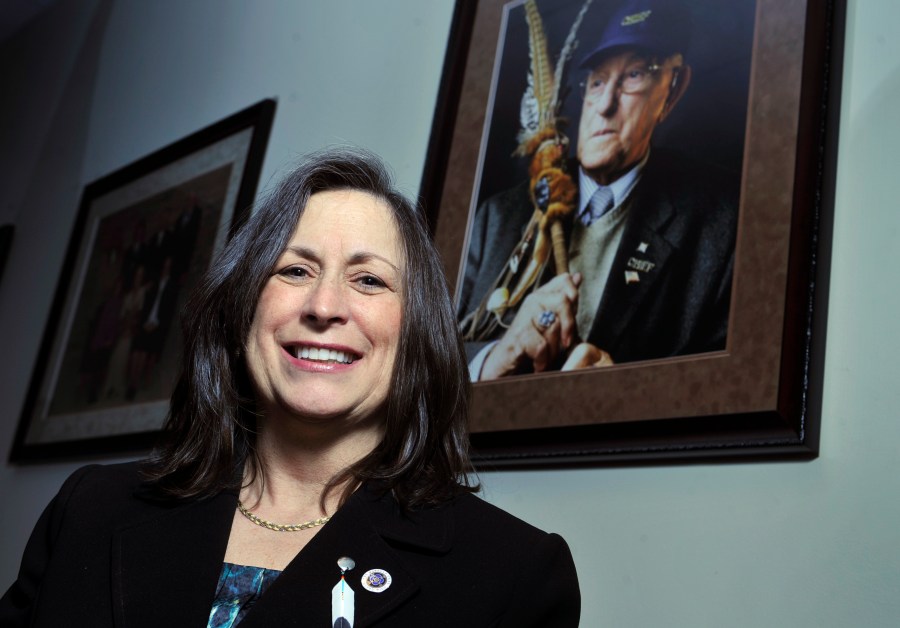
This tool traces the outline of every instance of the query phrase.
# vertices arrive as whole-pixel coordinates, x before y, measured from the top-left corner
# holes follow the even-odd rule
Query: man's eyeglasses
[[[613,82],[611,76],[607,74],[593,74],[580,83],[582,90],[583,98],[594,101],[600,98],[612,82],[614,88],[622,94],[637,94],[649,89],[663,66],[653,63],[629,67]],[[680,68],[672,68],[676,76]]]

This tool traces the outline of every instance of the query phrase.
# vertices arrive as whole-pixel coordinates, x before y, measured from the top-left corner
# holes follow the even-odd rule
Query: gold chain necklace
[[[238,502],[238,511],[256,525],[275,531],[283,532],[292,531],[299,531],[323,525],[330,520],[330,516],[323,517],[298,524],[276,524],[260,518],[249,511],[239,499]]]

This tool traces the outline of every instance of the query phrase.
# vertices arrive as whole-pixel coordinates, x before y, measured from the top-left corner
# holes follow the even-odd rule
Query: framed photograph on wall
[[[165,418],[181,355],[180,310],[210,263],[248,213],[253,202],[276,105],[274,100],[265,100],[159,150],[85,187],[46,329],[10,457],[17,462],[126,451],[150,447]]]
[[[815,456],[819,438],[811,403],[820,335],[812,330],[825,313],[816,279],[822,277],[833,175],[843,4],[768,0],[605,0],[481,0],[457,4],[422,189],[422,194],[455,296],[474,384],[471,430],[475,459],[484,466],[760,455]]]

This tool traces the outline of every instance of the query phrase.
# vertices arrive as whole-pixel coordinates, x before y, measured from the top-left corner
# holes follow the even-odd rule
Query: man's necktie
[[[613,195],[610,188],[601,186],[596,189],[591,198],[588,204],[584,209],[579,218],[583,225],[587,227],[613,207]]]

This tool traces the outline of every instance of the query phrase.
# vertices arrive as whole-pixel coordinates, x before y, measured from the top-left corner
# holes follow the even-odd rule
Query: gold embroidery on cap
[[[624,17],[621,23],[622,26],[627,26],[636,24],[645,21],[649,17],[652,12],[651,10],[648,10],[638,13],[630,15]]]

